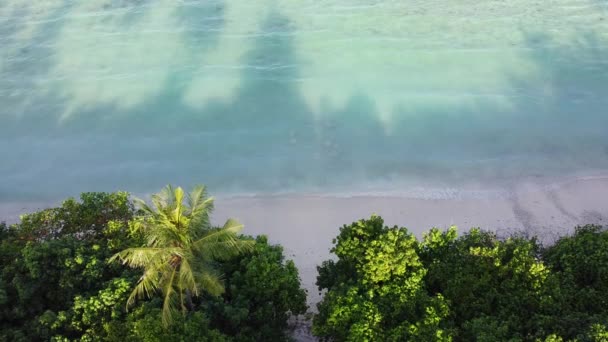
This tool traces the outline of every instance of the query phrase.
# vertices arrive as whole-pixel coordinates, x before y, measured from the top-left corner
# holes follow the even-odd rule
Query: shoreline
[[[283,245],[286,258],[294,260],[300,272],[303,287],[308,290],[308,303],[312,311],[321,297],[315,285],[316,266],[331,257],[330,252],[332,241],[343,225],[377,214],[384,218],[386,225],[406,227],[420,239],[424,232],[433,227],[445,229],[455,224],[461,233],[474,226],[497,232],[500,236],[515,232],[521,232],[538,236],[542,243],[550,244],[560,236],[572,232],[575,226],[585,224],[608,225],[608,174],[588,174],[584,176],[565,177],[555,181],[528,179],[508,187],[500,188],[500,196],[457,196],[457,191],[443,191],[451,196],[433,197],[402,196],[405,192],[388,193],[384,192],[341,194],[326,193],[227,195],[215,196],[215,209],[212,219],[214,223],[221,224],[230,217],[240,220],[245,226],[243,233],[249,235],[266,234],[271,242]],[[15,223],[21,214],[39,210],[59,204],[60,201],[19,201],[15,202],[0,202],[0,222]]]
[[[251,235],[267,234],[270,243],[277,243],[283,246],[285,258],[293,260],[298,268],[302,287],[308,291],[307,303],[311,312],[316,312],[316,305],[322,297],[315,284],[317,274],[316,266],[331,258],[332,239],[338,234],[340,227],[374,214],[382,216],[388,226],[398,225],[406,228],[420,239],[424,232],[433,227],[444,229],[456,224],[460,234],[473,227],[494,231],[503,236],[517,231],[539,236],[542,243],[550,244],[559,237],[572,232],[575,226],[585,224],[608,225],[608,176],[588,175],[583,177],[564,178],[559,182],[543,182],[525,181],[504,189],[505,196],[485,197],[422,198],[371,194],[350,194],[346,196],[330,194],[280,194],[233,196],[216,196],[212,223],[221,224],[228,218],[236,218],[245,225],[244,234]],[[59,205],[60,201],[0,202],[0,221],[17,222],[21,214]],[[316,341],[310,331],[310,322],[296,322],[292,335],[296,341]]]
[[[321,297],[315,285],[316,266],[331,257],[329,252],[334,238],[342,226],[374,214],[382,216],[388,226],[396,225],[406,227],[420,239],[424,232],[433,227],[445,229],[455,224],[461,233],[473,227],[494,231],[503,236],[516,231],[538,236],[542,243],[550,244],[561,236],[572,232],[575,226],[586,224],[608,225],[608,176],[590,176],[547,185],[530,182],[523,182],[506,190],[509,195],[503,198],[469,198],[427,199],[390,196],[379,196],[363,195],[347,197],[318,196],[312,195],[225,197],[217,197],[214,222],[219,223],[229,217],[234,217],[245,224],[244,233],[253,235],[266,234],[271,242],[281,244],[285,249],[286,258],[294,260],[299,270],[303,285],[308,291],[308,302],[312,310]]]

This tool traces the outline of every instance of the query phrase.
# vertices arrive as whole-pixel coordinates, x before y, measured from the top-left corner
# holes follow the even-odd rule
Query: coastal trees
[[[602,335],[602,341],[608,341],[608,231],[597,225],[587,225],[575,228],[575,233],[571,236],[562,237],[553,245],[543,250],[542,257],[555,275],[559,292],[557,298],[559,311],[555,318],[555,326],[560,335],[567,339],[577,339],[581,341],[591,341]],[[587,331],[581,331],[581,327],[587,327]]]
[[[15,341],[48,340],[57,333],[72,338],[84,334],[78,328],[65,324],[55,330],[53,326],[64,311],[71,306],[76,297],[88,298],[106,287],[116,278],[130,279],[133,271],[106,262],[110,256],[129,245],[139,243],[139,238],[129,224],[135,213],[126,193],[83,193],[79,200],[69,199],[63,202],[61,206],[22,216],[19,224],[9,226],[3,225],[0,237],[0,293],[6,293],[4,302],[0,307],[0,340]]]
[[[59,207],[23,216],[21,223],[13,225],[0,224],[0,341],[72,340],[143,341],[288,341],[288,317],[306,312],[306,295],[293,262],[285,259],[282,247],[270,244],[266,236],[251,237],[237,236],[240,226],[230,219],[223,227],[213,227],[208,219],[212,204],[200,186],[188,195],[170,186],[152,198],[152,208],[141,202],[137,211],[126,193],[83,193],[80,201],[69,199]],[[318,269],[317,285],[326,292],[313,323],[313,332],[323,340],[442,341],[608,341],[608,232],[600,226],[578,227],[572,236],[561,237],[553,246],[543,247],[534,238],[518,235],[501,238],[490,232],[473,229],[459,236],[454,228],[443,231],[432,229],[419,240],[404,228],[386,226],[379,216],[341,227],[332,251],[338,257],[324,262]],[[151,270],[157,282],[140,298],[133,288],[142,283],[141,270],[109,261],[112,257],[141,265],[145,276]],[[172,324],[162,324],[167,308],[167,288],[172,292],[169,297],[169,319],[180,311],[184,314]],[[206,276],[224,275],[211,282],[197,282]],[[126,311],[127,302],[134,297],[138,300]],[[196,284],[188,283],[187,277],[192,277]],[[172,276],[172,288],[166,285]]]
[[[328,290],[318,307],[319,313],[314,317],[313,332],[324,340],[341,341],[400,341],[404,340],[449,341],[451,333],[444,328],[444,321],[448,314],[447,304],[441,294],[429,295],[424,288],[424,278],[427,272],[417,252],[419,247],[416,238],[404,228],[386,227],[381,217],[373,216],[368,220],[362,220],[342,227],[331,251],[338,257],[338,261],[328,260],[318,268],[319,274],[317,281],[320,290]]]
[[[288,320],[291,315],[303,315],[306,311],[306,292],[301,287],[298,271],[293,261],[284,259],[283,248],[279,245],[270,245],[266,236],[257,236],[252,250],[222,263],[222,270],[225,275],[225,286],[226,290],[222,297],[202,298],[200,302],[206,309],[211,319],[211,325],[218,328],[224,333],[239,341],[286,341],[290,339],[287,334]]]
[[[196,231],[204,225],[208,229],[192,238],[193,243],[205,237],[204,263],[213,256],[209,269],[214,275],[223,274],[217,284],[226,290],[220,295],[212,294],[198,286],[199,296],[192,295],[191,310],[167,327],[162,324],[164,297],[156,296],[138,301],[127,312],[126,304],[142,272],[108,260],[114,255],[129,248],[148,248],[149,241],[155,239],[146,229],[161,231],[154,223],[162,219],[153,215],[168,216],[177,212],[169,210],[159,213],[155,206],[152,214],[143,210],[136,210],[127,193],[82,193],[80,200],[68,199],[58,207],[23,216],[21,222],[10,226],[0,223],[0,341],[73,341],[181,341],[186,340],[209,341],[224,341],[287,340],[287,319],[290,313],[301,314],[306,310],[305,293],[301,288],[298,273],[293,262],[285,260],[281,246],[269,244],[265,237],[249,238],[235,237],[239,226],[232,221],[226,226],[230,233],[208,225],[210,203],[201,190],[198,196],[190,194],[191,201],[183,205],[179,227],[189,221]],[[157,198],[166,210],[177,196],[166,193]],[[193,208],[206,208],[205,215],[192,215]],[[235,244],[241,253],[226,250]],[[169,236],[176,231],[166,231]]]
[[[432,294],[441,294],[449,304],[449,314],[447,318],[455,341],[493,341],[514,339],[519,340],[532,340],[545,337],[547,331],[553,331],[547,320],[553,308],[553,292],[555,288],[546,265],[538,258],[540,247],[535,240],[515,235],[505,239],[498,239],[494,233],[473,229],[457,238],[456,229],[452,228],[444,232],[433,228],[424,236],[419,253],[426,269],[425,284],[426,290]]]
[[[320,290],[327,290],[313,321],[313,332],[323,340],[340,341],[360,340],[415,341],[608,341],[608,232],[597,226],[578,227],[573,236],[562,238],[554,245],[544,249],[535,239],[515,234],[501,240],[493,233],[474,228],[458,237],[455,227],[444,231],[432,228],[419,242],[404,228],[385,226],[381,218],[374,216],[341,228],[331,250],[338,259],[325,261],[318,269],[317,284]]]
[[[239,239],[237,235],[243,226],[231,218],[220,228],[213,228],[208,218],[213,206],[213,199],[207,197],[203,186],[197,186],[187,196],[181,187],[174,188],[169,185],[160,192],[152,196],[153,209],[142,200],[135,199],[146,215],[139,223],[146,246],[128,248],[114,255],[109,261],[118,259],[130,267],[143,268],[144,272],[128,300],[128,305],[133,305],[136,299],[143,299],[160,291],[163,296],[162,322],[166,327],[171,323],[176,312],[193,310],[192,298],[200,295],[202,290],[219,296],[224,290],[218,271],[213,262],[227,259],[240,253],[251,249],[253,242]]]

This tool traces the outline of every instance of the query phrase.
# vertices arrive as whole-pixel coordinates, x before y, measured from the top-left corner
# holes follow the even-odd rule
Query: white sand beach
[[[312,308],[321,299],[315,284],[317,265],[331,257],[329,252],[334,238],[342,225],[377,214],[383,217],[387,225],[405,226],[421,238],[422,233],[432,227],[447,228],[454,224],[462,231],[472,227],[479,227],[503,234],[515,231],[522,231],[538,236],[546,243],[551,243],[559,236],[571,232],[575,226],[589,223],[608,224],[608,178],[596,177],[575,180],[543,187],[530,183],[522,184],[512,189],[512,195],[501,199],[425,199],[390,197],[359,196],[355,197],[297,196],[216,198],[215,217],[218,223],[228,217],[236,217],[244,223],[246,234],[267,234],[271,240],[284,246],[288,258],[292,258],[298,266],[303,284],[308,291],[308,301]]]

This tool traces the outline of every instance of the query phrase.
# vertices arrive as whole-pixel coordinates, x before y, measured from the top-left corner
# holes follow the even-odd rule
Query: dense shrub
[[[207,307],[213,326],[232,337],[237,341],[281,341],[289,339],[286,334],[289,315],[298,315],[306,313],[306,292],[301,288],[297,269],[292,260],[285,262],[282,247],[278,245],[269,245],[266,236],[258,236],[252,253],[243,255],[224,263],[222,269],[225,275],[226,292],[220,299],[211,297],[203,300],[201,304]]]
[[[138,229],[140,219],[126,193],[86,193],[81,196],[81,202],[70,198],[59,207],[23,216],[20,223],[10,226],[0,225],[0,341],[65,341],[72,340],[95,341],[229,341],[286,340],[287,320],[290,314],[300,314],[306,312],[305,293],[300,287],[298,272],[292,261],[285,261],[282,247],[268,244],[267,237],[257,237],[252,251],[218,263],[217,267],[224,275],[227,291],[220,297],[203,296],[197,299],[192,310],[170,327],[164,328],[161,323],[161,299],[152,298],[127,311],[125,302],[141,274],[140,270],[127,268],[117,263],[109,263],[108,259],[117,252],[126,248],[145,244]]]
[[[443,329],[442,324],[448,314],[446,300],[440,295],[430,295],[425,291],[424,280],[426,269],[417,253],[418,243],[413,235],[402,228],[384,226],[383,221],[380,217],[375,216],[368,220],[362,220],[342,228],[338,237],[334,240],[335,246],[332,250],[338,257],[338,261],[326,261],[319,269],[319,277],[317,283],[320,289],[328,290],[323,300],[318,306],[319,312],[314,319],[313,332],[324,339],[342,341],[397,341],[408,339],[421,341],[432,340],[449,340],[449,333]]]
[[[129,228],[129,223],[133,216],[133,208],[126,193],[87,193],[82,195],[80,202],[70,199],[64,202],[61,207],[46,210],[23,216],[19,224],[3,228],[2,239],[0,243],[0,279],[1,293],[6,293],[6,299],[0,314],[0,338],[11,341],[28,340],[47,340],[56,333],[50,323],[62,312],[69,309],[78,297],[87,297],[92,296],[105,287],[107,282],[118,277],[131,278],[130,271],[116,265],[108,265],[106,259],[125,245],[137,242],[137,238]],[[70,329],[60,329],[61,333],[71,337],[79,336],[80,332]]]
[[[515,235],[502,240],[490,232],[473,229],[459,236],[454,228],[444,231],[432,228],[420,241],[404,228],[386,226],[379,216],[341,227],[332,249],[337,258],[325,261],[318,269],[317,286],[326,293],[313,320],[313,332],[325,341],[608,341],[608,232],[598,226],[577,227],[573,235],[564,237],[545,249],[536,239]],[[118,251],[145,243],[139,229],[141,218],[126,193],[86,193],[79,202],[71,198],[58,207],[23,216],[19,225],[0,224],[0,341],[98,341],[280,341],[289,340],[287,322],[290,315],[302,315],[307,309],[297,270],[292,261],[285,261],[282,247],[270,244],[265,236],[255,237],[252,250],[225,260],[216,260],[217,269],[223,274],[225,291],[219,298],[206,294],[193,299],[190,310],[174,324],[164,328],[161,322],[162,298],[154,297],[126,311],[126,301],[141,272],[107,260]]]
[[[607,341],[608,233],[595,225],[578,228],[573,236],[561,238],[554,246],[544,249],[534,239],[521,236],[499,239],[493,233],[474,229],[458,237],[455,228],[442,232],[432,228],[419,243],[405,228],[385,227],[381,218],[374,216],[368,220],[363,220],[342,227],[332,250],[338,261],[328,260],[318,268],[317,286],[327,292],[314,319],[312,331],[322,339],[336,341],[405,341],[446,341]]]
[[[576,228],[574,236],[561,238],[553,245],[543,251],[543,259],[552,270],[556,277],[559,294],[557,298],[559,302],[555,325],[558,333],[568,339],[576,338],[580,341],[590,341],[586,331],[581,333],[581,327],[592,327],[590,332],[596,336],[604,336],[604,341],[608,341],[608,335],[605,328],[608,324],[608,232],[598,226],[588,225]]]

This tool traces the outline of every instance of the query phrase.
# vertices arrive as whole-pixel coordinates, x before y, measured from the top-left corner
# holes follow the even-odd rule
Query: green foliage
[[[288,319],[290,314],[297,315],[306,313],[306,293],[301,287],[297,269],[292,261],[285,262],[282,247],[277,245],[269,245],[266,236],[260,236],[255,239],[255,244],[252,252],[238,256],[224,263],[222,268],[226,278],[226,291],[221,299],[210,297],[207,301],[213,325],[219,327],[221,331],[234,337],[235,341],[282,341],[287,340],[286,332]]]
[[[451,312],[449,318],[455,328],[455,338],[462,340],[502,340],[510,338],[529,340],[543,334],[545,317],[550,312],[552,300],[550,288],[547,284],[549,269],[536,257],[540,248],[535,241],[521,237],[516,237],[500,240],[492,233],[474,229],[456,239],[455,230],[451,229],[444,234],[432,229],[425,237],[420,253],[428,270],[426,281],[427,290],[431,293],[441,293],[450,304]]]
[[[373,216],[368,220],[362,220],[341,228],[339,236],[334,240],[335,245],[332,250],[338,257],[338,262],[328,261],[319,268],[318,284],[321,290],[328,290],[323,300],[318,306],[319,313],[314,317],[313,332],[324,339],[339,341],[398,341],[406,339],[436,341],[450,341],[450,334],[442,328],[442,322],[448,313],[448,308],[442,296],[429,296],[424,289],[423,279],[426,272],[417,253],[418,243],[413,235],[405,229],[396,227],[386,227],[381,217]]]
[[[284,340],[289,314],[301,314],[306,310],[305,293],[301,288],[297,271],[292,261],[285,261],[281,247],[269,245],[265,237],[245,241],[235,236],[241,227],[232,219],[221,229],[208,226],[208,210],[213,202],[202,199],[204,192],[197,189],[187,205],[182,207],[163,201],[165,211],[155,216],[144,211],[136,212],[126,193],[106,194],[82,194],[80,203],[71,199],[64,202],[62,206],[23,216],[23,222],[12,226],[0,225],[0,341],[223,341]],[[165,219],[176,224],[169,235],[188,228],[190,234],[179,235],[179,243],[195,245],[191,256],[181,250],[179,257],[195,257],[190,266],[200,262],[208,263],[214,274],[223,274],[226,290],[218,296],[202,293],[197,297],[192,295],[191,309],[167,328],[161,324],[164,302],[158,295],[127,310],[126,305],[134,286],[142,276],[139,271],[108,261],[115,253],[166,239],[160,229],[155,230],[157,237],[147,231],[157,229]],[[235,247],[240,253],[228,250]]]
[[[119,320],[124,318],[125,312],[124,307],[133,282],[123,278],[116,278],[106,283],[106,287],[102,289],[95,295],[86,298],[79,295],[75,297],[72,307],[65,311],[61,311],[56,315],[51,312],[47,312],[44,323],[54,331],[64,334],[63,336],[55,335],[56,339],[79,336],[84,340],[92,340],[106,335],[105,326],[113,321]]]
[[[242,226],[231,219],[221,228],[210,227],[208,215],[213,203],[199,187],[187,196],[179,189],[169,188],[153,198],[154,210],[141,203],[143,210],[136,213],[126,193],[84,193],[79,201],[69,199],[59,207],[23,216],[19,225],[0,224],[0,341],[191,341],[286,341],[289,316],[306,312],[306,293],[301,288],[297,270],[292,261],[285,261],[282,247],[269,244],[266,237],[246,238],[236,236]],[[572,236],[564,237],[548,248],[543,248],[535,240],[520,235],[500,240],[493,234],[475,228],[458,237],[455,227],[445,231],[431,229],[420,242],[404,228],[386,226],[379,216],[341,227],[332,251],[338,258],[321,263],[317,280],[318,289],[327,291],[314,318],[313,330],[322,340],[343,341],[608,341],[608,232],[597,226],[578,227]],[[149,280],[158,281],[135,295],[164,293],[125,310],[134,286]],[[168,308],[182,310],[183,314],[168,327],[160,324]],[[144,268],[144,277],[136,270],[108,261],[115,255],[129,265]]]
[[[211,327],[208,319],[203,312],[191,312],[186,314],[177,322],[168,327],[165,327],[158,323],[162,320],[162,310],[160,301],[153,300],[153,301],[138,307],[129,314],[126,320],[121,321],[115,320],[104,326],[107,334],[104,339],[108,341],[149,342],[168,342],[201,341],[218,342],[231,341],[230,337]]]
[[[53,332],[48,322],[60,312],[70,309],[76,296],[88,297],[94,294],[104,286],[104,280],[126,275],[125,270],[117,265],[106,264],[106,259],[118,250],[114,248],[132,243],[138,239],[129,228],[128,221],[132,218],[133,210],[126,193],[86,193],[81,196],[81,203],[71,199],[64,202],[61,207],[22,216],[21,223],[9,227],[3,226],[0,244],[0,262],[2,266],[0,273],[0,293],[6,293],[6,299],[0,310],[0,328],[3,338],[9,340],[48,340]]]
[[[31,241],[39,239],[47,240],[67,236],[82,238],[86,237],[95,239],[102,238],[108,222],[114,221],[126,224],[133,216],[133,206],[129,199],[129,195],[123,191],[114,193],[83,193],[80,198],[80,202],[72,198],[63,202],[61,207],[48,209],[34,213],[21,216],[21,222],[19,226],[19,238]]]
[[[543,251],[543,257],[556,276],[558,282],[559,292],[557,298],[559,302],[559,313],[556,318],[556,325],[561,336],[568,339],[577,338],[582,341],[591,341],[602,336],[601,330],[608,322],[608,231],[604,230],[598,226],[589,225],[576,228],[574,236],[561,238],[552,246]],[[589,327],[591,326],[596,328],[581,335],[581,327]]]
[[[492,233],[474,229],[459,237],[454,227],[444,232],[432,228],[419,242],[403,228],[386,228],[381,218],[375,216],[341,228],[333,249],[338,261],[326,260],[318,269],[317,286],[327,291],[313,322],[313,332],[323,339],[335,341],[420,341],[450,340],[462,341],[607,341],[608,305],[608,233],[597,226],[579,227],[573,236],[560,239],[554,246],[544,249],[534,240],[520,235],[500,240]]]
[[[235,220],[229,219],[222,228],[213,228],[209,221],[209,214],[213,207],[213,198],[207,198],[204,186],[196,186],[191,193],[185,195],[181,187],[175,188],[168,186],[160,192],[152,196],[154,210],[141,200],[137,200],[146,215],[140,228],[146,242],[145,247],[130,247],[116,254],[109,261],[118,259],[131,268],[143,268],[144,272],[128,300],[128,305],[133,305],[135,300],[153,296],[160,292],[163,297],[163,310],[162,321],[165,326],[170,325],[178,312],[193,311],[192,297],[198,297],[203,290],[214,295],[220,295],[224,290],[219,271],[213,265],[220,260],[224,260],[250,249],[252,245],[251,241],[240,240],[236,234],[244,227]]]

